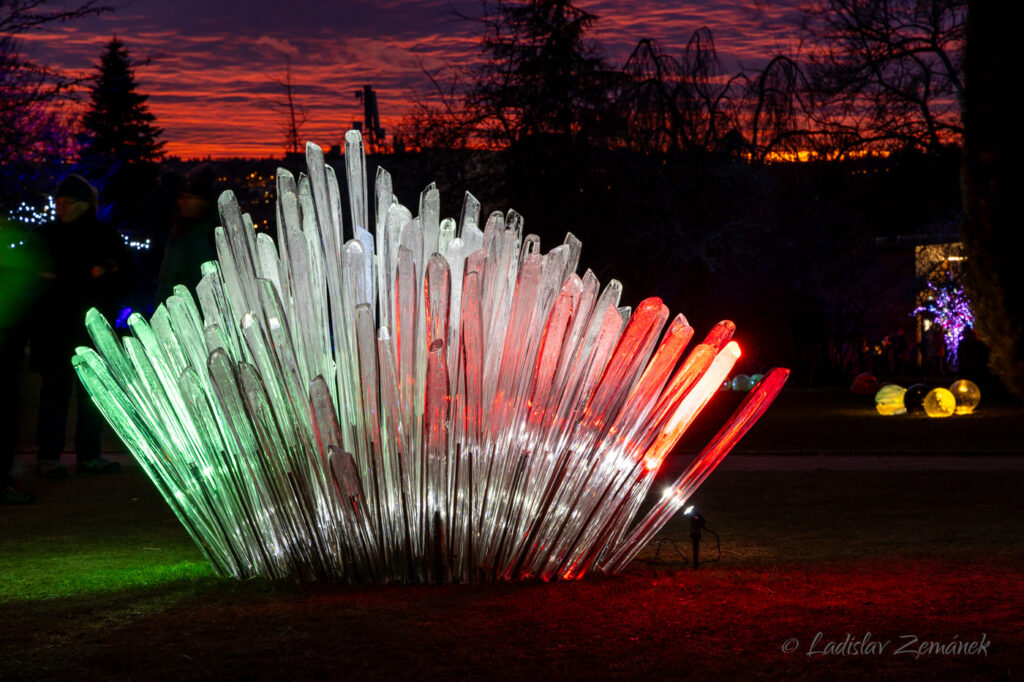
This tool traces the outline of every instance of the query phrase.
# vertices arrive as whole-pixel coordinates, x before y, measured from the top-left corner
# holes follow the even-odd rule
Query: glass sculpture
[[[923,404],[926,396],[930,390],[925,384],[916,383],[909,386],[904,394],[904,406],[908,413],[921,413],[925,410]]]
[[[439,216],[439,192],[432,184],[421,194],[417,216],[396,201],[388,172],[378,170],[373,194],[367,192],[362,137],[347,133],[345,159],[351,231],[344,229],[339,181],[317,145],[307,144],[308,176],[277,172],[277,242],[256,231],[229,191],[218,200],[223,226],[216,229],[218,262],[204,263],[196,300],[181,285],[148,321],[134,313],[123,341],[95,309],[85,319],[96,349],[80,347],[72,362],[89,393],[217,572],[235,578],[417,582],[579,578],[591,571],[620,572],[673,515],[771,403],[788,377],[788,369],[774,369],[749,393],[727,423],[637,523],[633,523],[663,462],[710,397],[723,385],[740,353],[731,321],[719,323],[683,358],[693,330],[681,314],[672,319],[659,298],[645,299],[634,311],[619,306],[621,285],[613,279],[602,288],[593,273],[576,274],[581,242],[573,235],[543,255],[536,235],[523,236],[523,218],[516,212],[491,214],[480,229],[480,203],[467,192],[459,221]]]
[[[754,382],[751,377],[745,374],[738,374],[731,380],[731,390],[743,392],[748,391],[754,386]]]
[[[879,382],[874,376],[869,373],[865,372],[859,374],[855,377],[851,386],[851,392],[856,395],[873,395],[879,390]]]
[[[904,404],[905,389],[895,384],[887,384],[879,389],[875,396],[875,401],[876,409],[879,414],[887,416],[906,414],[907,411]]]
[[[956,399],[953,393],[944,388],[933,388],[925,397],[923,404],[924,410],[928,417],[935,418],[943,418],[948,417],[954,414],[956,407]]]
[[[956,402],[955,413],[959,415],[972,413],[980,402],[981,394],[979,387],[973,382],[967,379],[960,379],[955,382],[949,387],[949,391],[953,394]]]

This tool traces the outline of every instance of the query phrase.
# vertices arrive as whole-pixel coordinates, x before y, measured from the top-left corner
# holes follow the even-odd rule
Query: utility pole
[[[285,127],[286,143],[292,154],[299,154],[301,147],[301,126],[306,122],[306,113],[301,107],[297,107],[295,101],[295,95],[290,72],[290,56],[286,60],[286,72],[284,81],[278,81],[282,88],[285,96],[285,100],[277,104],[286,110],[286,122]]]
[[[361,131],[365,140],[372,146],[383,144],[386,140],[386,130],[381,127],[377,99],[377,93],[373,90],[372,85],[364,85],[362,89],[355,92],[355,97],[363,103],[363,121],[353,121],[353,128]]]

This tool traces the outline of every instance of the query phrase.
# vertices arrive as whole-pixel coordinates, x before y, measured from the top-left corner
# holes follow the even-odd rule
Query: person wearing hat
[[[130,266],[124,241],[115,230],[97,219],[98,192],[84,177],[71,173],[60,182],[55,193],[57,220],[40,228],[39,235],[44,245],[49,267],[42,274],[44,289],[34,313],[30,345],[30,367],[41,374],[39,417],[37,432],[37,472],[45,478],[64,478],[69,472],[59,462],[65,444],[67,415],[73,387],[77,397],[77,419],[75,433],[75,447],[79,471],[91,473],[114,473],[121,466],[101,456],[102,417],[85,390],[78,384],[71,362],[76,346],[93,346],[84,325],[86,311],[94,306],[110,320],[115,319],[119,300],[127,291]]]
[[[166,248],[157,279],[156,304],[162,303],[173,294],[173,287],[178,284],[186,285],[194,294],[201,277],[201,264],[217,259],[214,231],[219,222],[217,207],[217,178],[213,167],[206,163],[194,168],[187,176],[177,195],[175,212]]]

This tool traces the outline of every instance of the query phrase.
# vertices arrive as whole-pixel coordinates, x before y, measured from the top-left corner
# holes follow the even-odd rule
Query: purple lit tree
[[[923,313],[932,315],[935,323],[942,327],[948,352],[947,356],[950,367],[954,369],[958,367],[957,350],[967,328],[973,328],[975,321],[974,314],[962,284],[954,282],[950,282],[938,285],[928,281],[929,297],[925,304],[917,307],[911,314],[915,315]]]

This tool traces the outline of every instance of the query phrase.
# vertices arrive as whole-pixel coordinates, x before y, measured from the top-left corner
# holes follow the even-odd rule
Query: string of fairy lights
[[[137,237],[133,235],[122,233],[121,235],[126,246],[131,249],[138,251],[148,251],[151,247],[151,239],[148,237]]]
[[[54,197],[46,196],[42,207],[23,201],[7,213],[8,221],[27,228],[33,229],[56,220],[56,206]],[[149,251],[152,246],[152,238],[132,233],[131,232],[120,233],[126,247],[135,251]],[[24,240],[20,240],[8,242],[10,250],[26,245]]]
[[[11,211],[8,216],[10,220],[34,226],[39,226],[56,219],[56,205],[53,196],[47,196],[42,207],[34,206],[26,201],[22,201],[18,206]]]

